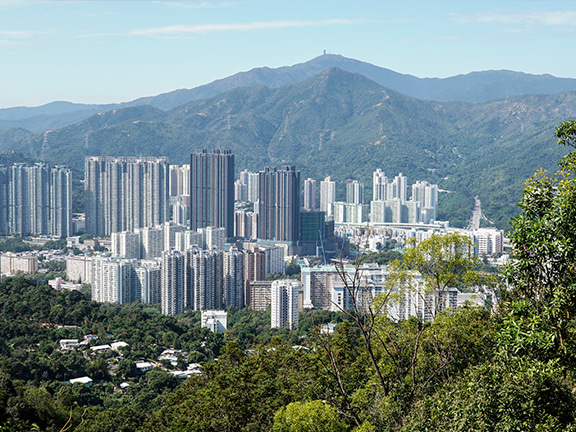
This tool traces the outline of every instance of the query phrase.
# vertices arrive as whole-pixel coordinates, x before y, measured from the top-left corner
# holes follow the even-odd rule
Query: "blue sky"
[[[191,88],[255,67],[279,67],[303,62],[322,54],[323,50],[419,77],[446,77],[480,70],[501,69],[576,78],[576,1],[470,0],[447,1],[379,0],[156,0],[75,1],[71,0],[0,0],[0,108],[15,106],[35,106],[57,100],[86,103],[107,103],[127,101],[180,88]]]

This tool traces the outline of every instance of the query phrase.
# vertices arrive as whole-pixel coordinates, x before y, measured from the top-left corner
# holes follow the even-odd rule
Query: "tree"
[[[459,355],[470,350],[471,345],[456,329],[439,323],[436,327],[428,325],[426,321],[433,318],[445,308],[445,293],[452,288],[464,288],[490,279],[477,270],[480,261],[473,255],[473,245],[467,237],[453,233],[442,236],[434,236],[417,245],[410,241],[402,261],[395,261],[389,268],[387,289],[375,298],[363,278],[361,266],[362,256],[357,258],[354,274],[349,273],[345,268],[342,259],[335,267],[352,306],[349,311],[334,303],[349,319],[359,331],[373,375],[365,386],[353,395],[354,405],[348,409],[345,403],[340,406],[341,412],[346,412],[359,427],[362,421],[367,420],[380,427],[399,427],[405,414],[415,399],[435,384],[450,376],[449,370],[456,373],[467,366],[467,362],[454,362]],[[422,299],[428,314],[422,309],[412,319],[396,322],[388,316],[388,311],[404,301],[406,293],[411,290]],[[320,345],[328,354],[336,388],[340,388],[344,403],[349,397],[349,393],[339,381],[343,375],[333,343],[325,342]],[[421,275],[425,287],[416,287],[415,281]],[[358,408],[365,413],[362,417],[355,414]],[[439,335],[455,343],[446,344]],[[482,327],[486,327],[484,316]]]
[[[274,418],[274,423],[272,427],[272,432],[345,432],[348,426],[339,420],[337,411],[334,407],[325,404],[318,400],[306,403],[302,402],[293,402],[282,408],[277,412]]]
[[[576,152],[573,150],[561,159],[559,171],[553,176],[541,169],[526,182],[519,205],[521,212],[512,222],[511,238],[513,259],[505,273],[508,288],[505,292],[502,307],[504,322],[500,340],[502,349],[510,355],[530,355],[543,360],[558,358],[564,364],[575,364],[574,317],[576,313],[576,241],[575,233],[576,221]],[[561,124],[555,132],[559,144],[576,147],[576,121],[569,121]]]
[[[561,371],[551,362],[543,363],[522,358],[516,359],[496,358],[494,360],[470,369],[461,377],[443,386],[434,394],[418,402],[408,417],[402,431],[446,431],[450,430],[469,431],[561,431],[573,430],[573,413],[576,406],[569,387],[565,383]]]
[[[414,281],[420,275],[425,283],[424,290],[416,289],[416,293],[421,299],[426,310],[418,312],[422,314],[428,312],[433,317],[445,307],[446,294],[450,289],[455,288],[463,289],[480,284],[494,284],[494,277],[477,271],[482,262],[474,255],[474,246],[471,240],[467,237],[454,232],[443,235],[434,235],[417,244],[415,237],[408,239],[402,260],[392,262],[390,268],[390,281],[398,290],[415,289]]]
[[[116,370],[116,374],[124,378],[131,376],[135,373],[136,369],[136,363],[132,360],[124,359],[119,361],[118,366]]]

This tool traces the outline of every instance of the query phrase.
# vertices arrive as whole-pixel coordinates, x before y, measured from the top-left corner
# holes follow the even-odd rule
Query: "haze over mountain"
[[[267,165],[296,164],[303,177],[323,178],[329,174],[340,182],[352,177],[370,184],[373,170],[381,167],[389,177],[403,171],[411,183],[421,179],[436,183],[447,192],[440,197],[439,219],[449,219],[456,225],[466,225],[476,195],[480,196],[485,214],[500,227],[506,227],[510,217],[515,214],[522,183],[538,166],[554,170],[556,162],[567,150],[556,145],[552,136],[555,125],[576,114],[576,93],[521,96],[481,104],[422,101],[383,87],[361,75],[331,68],[308,80],[275,89],[262,86],[234,89],[205,100],[193,101],[167,112],[149,105],[114,110],[94,115],[76,124],[22,141],[12,147],[34,158],[67,164],[82,171],[85,155],[168,155],[172,163],[188,163],[189,154],[197,147],[228,148],[235,153],[237,170],[245,169],[258,170]]]
[[[144,97],[126,103],[100,105],[76,104],[65,102],[55,102],[34,108],[22,107],[0,109],[0,129],[21,128],[36,132],[40,132],[70,125],[98,112],[147,104],[165,110],[169,110],[194,100],[206,99],[234,88],[262,85],[271,88],[276,88],[306,80],[332,67],[336,67],[350,72],[359,73],[381,85],[409,96],[424,100],[449,101],[459,101],[479,103],[512,96],[531,94],[553,94],[569,91],[576,91],[576,79],[559,78],[548,75],[532,75],[519,72],[505,71],[493,71],[475,72],[442,79],[436,78],[420,78],[410,75],[402,74],[364,62],[337,55],[325,54],[304,63],[274,69],[262,67],[243,72],[191,89],[182,89],[150,97]]]

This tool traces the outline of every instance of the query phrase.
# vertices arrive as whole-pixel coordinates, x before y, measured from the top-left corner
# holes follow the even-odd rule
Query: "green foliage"
[[[432,323],[423,323],[415,318],[397,323],[393,323],[385,317],[378,318],[374,332],[379,342],[372,345],[386,386],[387,393],[383,392],[373,371],[351,397],[359,413],[359,420],[368,421],[379,430],[397,429],[416,401],[432,393],[445,382],[457,376],[471,366],[481,364],[493,355],[495,343],[495,330],[489,312],[477,307],[457,309],[454,313],[444,312],[438,314]]]
[[[271,425],[274,413],[283,406],[302,397],[302,389],[305,385],[306,379],[304,374],[306,353],[293,349],[277,339],[274,344],[260,347],[256,352],[246,356],[233,344],[227,345],[217,363],[208,363],[204,365],[202,375],[190,378],[156,413],[148,426],[149,430],[160,431],[184,431],[188,430],[209,431],[245,431],[268,430]]]
[[[67,246],[66,245],[67,243],[66,239],[61,239],[57,240],[50,240],[45,243],[42,247],[41,250],[45,250],[62,249]]]
[[[553,177],[541,170],[527,181],[520,204],[521,214],[513,220],[511,236],[514,259],[507,268],[506,277],[509,288],[505,293],[507,301],[503,303],[504,323],[501,339],[501,349],[512,355],[530,355],[542,360],[559,359],[565,364],[576,364],[574,354],[575,342],[574,333],[576,329],[573,318],[576,314],[576,273],[573,268],[576,257],[576,243],[573,238],[576,221],[576,160],[573,152],[562,159],[559,172]],[[573,145],[576,134],[576,122],[570,121],[559,126],[556,132],[560,144]]]
[[[291,276],[300,274],[301,272],[300,266],[296,264],[292,263],[286,267],[285,272],[287,276]]]
[[[29,244],[25,243],[20,237],[15,236],[13,237],[5,238],[4,240],[0,240],[0,252],[11,252],[15,253],[28,251],[32,250]]]
[[[136,374],[137,372],[136,364],[133,360],[125,359],[124,359],[119,361],[118,366],[116,370],[116,374],[126,379],[127,378]]]
[[[271,431],[274,432],[345,432],[349,428],[339,418],[338,414],[335,408],[317,400],[305,403],[303,402],[293,402],[282,408],[276,413]]]
[[[443,235],[434,235],[417,244],[415,238],[408,239],[401,261],[391,262],[389,282],[392,287],[400,290],[413,289],[414,279],[417,273],[424,279],[426,286],[426,291],[434,294],[432,298],[434,304],[426,304],[426,308],[433,316],[443,308],[443,294],[452,288],[464,289],[477,285],[490,285],[495,284],[496,280],[493,275],[486,274],[478,271],[481,261],[473,254],[473,244],[468,237],[453,232]]]
[[[385,265],[395,260],[402,260],[402,255],[400,252],[387,250],[389,251],[375,252],[366,252],[361,254],[360,257],[352,262],[353,264],[376,263],[380,265]]]
[[[436,393],[417,403],[402,431],[519,431],[561,431],[574,430],[573,422],[576,402],[568,386],[564,383],[562,370],[553,362],[544,363],[527,359],[497,359],[470,369],[460,378],[456,378],[440,388]]]

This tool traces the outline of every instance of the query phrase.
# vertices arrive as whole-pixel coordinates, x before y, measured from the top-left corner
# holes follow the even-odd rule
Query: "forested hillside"
[[[476,196],[480,197],[484,214],[500,228],[507,228],[510,217],[517,214],[516,203],[520,196],[522,182],[540,167],[552,170],[565,150],[556,145],[551,137],[554,126],[563,120],[576,115],[576,92],[549,96],[524,96],[482,104],[428,102],[411,98],[380,86],[362,76],[333,68],[307,81],[275,89],[260,87],[234,89],[210,99],[193,102],[167,112],[148,106],[136,107],[100,113],[74,125],[21,141],[17,149],[31,157],[70,165],[81,172],[85,155],[169,156],[171,163],[188,163],[189,154],[197,147],[232,149],[236,156],[236,169],[260,170],[267,165],[296,164],[303,176],[320,180],[329,175],[341,182],[349,178],[362,180],[368,187],[365,195],[369,198],[372,172],[379,167],[390,177],[401,172],[408,176],[410,183],[421,180],[437,183],[444,192],[440,195],[439,220],[450,220],[454,226],[466,226]]]
[[[154,308],[141,305],[103,305],[91,302],[81,292],[59,292],[18,278],[0,281],[0,427],[6,430],[30,430],[94,432],[195,431],[357,432],[376,431],[482,431],[575,431],[576,388],[576,280],[573,270],[576,248],[573,241],[576,222],[576,153],[570,153],[560,161],[560,172],[555,177],[541,171],[528,180],[519,204],[521,213],[512,223],[513,262],[505,269],[498,307],[492,311],[469,305],[453,310],[432,305],[432,320],[415,317],[397,322],[384,313],[389,302],[395,302],[400,291],[414,289],[411,279],[417,270],[436,299],[449,288],[494,284],[494,274],[485,272],[470,251],[470,240],[455,233],[423,240],[390,264],[388,276],[389,288],[367,305],[361,302],[361,277],[343,280],[352,300],[352,309],[335,312],[322,311],[301,313],[298,330],[269,329],[269,314],[247,310],[230,311],[229,331],[216,335],[198,326],[198,313],[186,312],[176,317],[160,316]],[[563,123],[554,133],[561,144],[576,148],[576,121]],[[56,341],[81,336],[99,337],[84,346],[63,351]],[[200,362],[198,372],[182,382],[167,371]],[[94,344],[115,340],[129,344],[123,348],[93,352]],[[158,360],[159,352],[169,347],[180,351],[173,363]],[[94,379],[92,387],[64,382],[87,373]],[[157,361],[160,366],[146,372],[138,371],[136,361]],[[322,331],[325,323],[334,323],[335,333]]]

